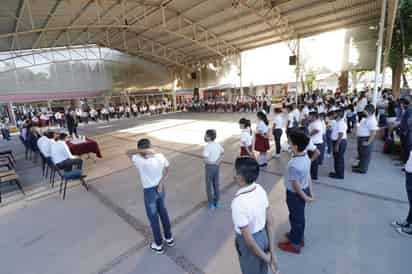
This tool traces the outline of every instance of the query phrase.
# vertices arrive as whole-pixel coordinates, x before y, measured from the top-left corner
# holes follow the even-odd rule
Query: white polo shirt
[[[373,115],[371,115],[366,118],[363,118],[360,123],[357,130],[357,136],[360,137],[369,137],[373,131],[379,130],[378,129],[378,124],[375,116]]]
[[[276,129],[283,129],[284,127],[284,121],[283,114],[281,113],[277,113],[273,115],[273,119],[272,123],[274,124]]]
[[[359,102],[358,100],[357,111],[358,112],[362,112],[364,111],[366,106],[367,106],[368,102],[366,98],[362,98]]]
[[[237,234],[241,234],[241,228],[248,227],[251,234],[257,233],[265,228],[266,224],[266,211],[269,206],[269,204],[266,192],[259,184],[254,183],[250,185],[242,188],[236,193],[235,197],[232,201],[231,207],[232,213],[232,218],[234,225],[234,229]]]
[[[57,164],[62,162],[67,159],[71,158],[75,158],[72,154],[70,150],[65,141],[64,141],[58,140],[60,141],[53,142],[51,146],[51,156],[53,163]]]
[[[248,147],[252,145],[253,138],[251,134],[251,132],[249,128],[247,128],[242,130],[240,138],[240,146],[243,147]]]
[[[41,153],[46,157],[51,157],[51,147],[55,140],[47,138],[46,136],[41,136],[37,141],[37,145]]]
[[[268,133],[269,129],[268,127],[263,121],[259,120],[256,126],[256,131],[257,133],[266,134]]]
[[[208,162],[212,163],[216,163],[217,161],[224,152],[224,150],[222,146],[218,143],[214,142],[209,142],[205,147],[203,153],[203,157],[206,158]]]
[[[317,148],[314,143],[313,143],[311,139],[310,140],[306,148],[305,147],[305,152],[309,152],[307,151],[314,152],[316,149],[317,151]]]
[[[297,119],[295,122],[295,117],[293,112],[289,112],[287,116],[288,118],[288,128],[293,128],[296,121],[297,123],[298,121]]]
[[[297,109],[295,108],[292,112],[294,116],[294,118],[298,123],[300,120],[301,112]]]
[[[132,161],[137,169],[140,176],[140,180],[142,184],[143,188],[149,188],[156,187],[160,181],[163,176],[163,172],[165,168],[169,167],[169,163],[162,153],[157,153],[152,156],[145,158],[137,154],[132,156]]]
[[[309,133],[315,130],[319,130],[317,131],[319,132],[310,137],[311,141],[315,144],[322,144],[323,142],[323,133],[324,135],[322,121],[318,119],[309,124],[308,129]]]
[[[340,133],[342,133],[343,134],[342,139],[347,139],[347,125],[344,119],[340,119],[339,121],[335,121],[332,125],[331,139],[334,141],[338,140],[339,134]]]

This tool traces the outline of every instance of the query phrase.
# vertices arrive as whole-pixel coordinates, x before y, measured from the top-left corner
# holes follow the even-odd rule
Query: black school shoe
[[[362,170],[359,168],[352,168],[352,172],[362,174],[366,174],[367,172]]]
[[[329,173],[329,178],[337,179],[342,180],[345,178],[343,176],[339,176],[335,173]]]
[[[405,219],[405,221],[397,220],[398,221],[394,221],[390,224],[397,229],[400,228],[407,228],[411,227],[411,223],[410,225]]]

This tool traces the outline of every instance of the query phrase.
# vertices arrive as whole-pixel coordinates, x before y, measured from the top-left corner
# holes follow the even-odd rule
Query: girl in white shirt
[[[251,126],[250,120],[243,118],[239,120],[239,125],[242,131],[241,133],[240,142],[240,156],[253,158],[255,157],[253,152],[252,143],[253,142]]]
[[[255,150],[259,152],[259,158],[258,162],[260,167],[266,167],[268,161],[267,152],[270,148],[269,143],[269,126],[268,128],[269,123],[267,118],[265,114],[261,111],[260,110],[257,114],[257,119],[258,119],[256,127],[255,140]]]

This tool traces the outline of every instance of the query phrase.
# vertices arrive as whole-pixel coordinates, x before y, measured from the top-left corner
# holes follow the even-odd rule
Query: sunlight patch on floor
[[[203,121],[195,121],[197,122],[182,125],[170,128],[149,133],[148,135],[159,140],[164,141],[175,143],[185,144],[200,145],[205,145],[204,137],[206,130],[211,129],[215,129],[217,132],[217,142],[222,143],[228,139],[237,136],[239,136],[240,132],[239,126],[237,123],[225,122]]]

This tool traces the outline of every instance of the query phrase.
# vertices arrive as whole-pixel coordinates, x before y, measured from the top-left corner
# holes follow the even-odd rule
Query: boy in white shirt
[[[273,157],[278,158],[280,158],[281,148],[281,139],[283,132],[284,124],[284,120],[282,110],[281,108],[275,108],[273,117],[272,122],[273,127],[272,128],[272,132],[274,136],[275,146],[276,147],[273,154]]]
[[[375,138],[378,128],[378,124],[377,120],[375,116],[375,108],[371,103],[365,107],[364,116],[361,121],[359,125],[357,130],[358,144],[357,143],[358,149],[358,155],[359,161],[358,165],[353,167],[352,172],[366,174],[368,169],[371,158],[373,142]]]
[[[309,117],[310,125],[309,123],[308,130],[311,142],[316,146],[319,151],[320,152],[324,151],[324,147],[323,134],[324,136],[323,128],[324,130],[323,125],[320,119],[319,118],[319,114],[316,112],[310,112]],[[313,180],[317,180],[318,178],[318,168],[321,163],[321,157],[318,157],[316,160],[311,162],[311,179]]]
[[[207,144],[204,149],[203,154],[205,164],[206,186],[206,190],[208,201],[208,208],[211,209],[219,208],[219,200],[220,196],[219,183],[219,169],[224,153],[224,149],[219,143],[215,142],[216,136],[216,130],[210,129],[206,131],[204,139]]]
[[[239,256],[240,267],[243,274],[267,274],[269,265],[273,273],[278,274],[278,269],[277,260],[274,254],[273,239],[273,219],[270,212],[269,204],[267,195],[265,191],[259,184],[255,183],[259,175],[259,165],[255,159],[247,157],[241,157],[236,159],[235,164],[234,181],[238,184],[239,188],[231,204],[232,214],[232,218],[236,235],[235,244],[237,252]]]
[[[332,125],[332,129],[331,136],[333,148],[334,168],[335,172],[331,172],[329,175],[330,178],[339,179],[344,179],[344,172],[345,168],[344,157],[347,145],[347,125],[344,119],[344,111],[340,109],[335,111],[335,117],[336,121]]]
[[[138,141],[137,146],[138,150],[136,154],[132,156],[132,161],[139,173],[141,183],[144,189],[144,202],[147,214],[152,230],[154,242],[151,243],[149,247],[158,254],[165,254],[165,249],[163,243],[163,239],[159,222],[159,218],[160,218],[163,228],[166,244],[170,247],[176,245],[172,236],[170,220],[165,203],[165,195],[164,182],[168,174],[169,163],[162,153],[156,153],[151,147],[151,143],[149,139],[142,139]]]

